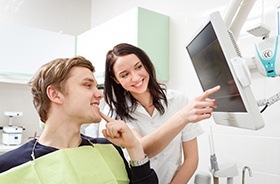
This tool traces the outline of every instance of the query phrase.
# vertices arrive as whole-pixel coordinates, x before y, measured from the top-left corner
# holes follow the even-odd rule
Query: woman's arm
[[[200,121],[206,119],[210,118],[214,108],[216,107],[216,101],[208,98],[210,96],[220,90],[220,85],[210,89],[204,92],[204,93],[193,100],[187,105],[182,109],[175,114],[166,122],[161,126],[153,132],[143,137],[137,130],[133,130],[134,135],[136,136],[143,146],[145,154],[146,153],[150,159],[151,158],[161,152],[173,139],[188,123],[192,122],[192,123]]]
[[[184,161],[179,170],[174,177],[171,183],[172,184],[184,183],[188,183],[191,178],[195,172],[198,166],[198,162],[199,158],[198,153],[197,139],[196,138],[187,142],[183,142],[183,147]]]

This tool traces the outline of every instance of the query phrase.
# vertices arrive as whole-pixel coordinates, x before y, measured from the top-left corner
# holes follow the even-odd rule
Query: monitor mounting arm
[[[278,92],[278,93],[274,95],[267,99],[258,100],[257,102],[258,106],[269,106],[280,100],[280,92]]]
[[[232,31],[235,38],[238,39],[240,32],[240,31],[248,16],[256,0],[232,0],[229,5],[225,13],[224,17],[224,21],[228,28]]]

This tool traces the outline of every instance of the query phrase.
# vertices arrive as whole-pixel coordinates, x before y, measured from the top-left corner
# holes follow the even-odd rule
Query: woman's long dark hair
[[[106,58],[105,71],[104,94],[105,102],[109,105],[111,114],[111,116],[115,107],[117,118],[124,120],[128,120],[135,119],[129,114],[135,111],[137,104],[136,99],[119,84],[113,79],[116,79],[113,69],[115,62],[119,57],[134,54],[139,58],[148,73],[150,77],[148,85],[148,88],[151,94],[153,100],[153,104],[158,111],[162,114],[166,111],[161,101],[162,99],[167,107],[167,99],[165,93],[166,88],[165,85],[157,82],[156,77],[154,66],[148,56],[144,51],[139,48],[126,43],[122,43],[115,46],[112,50],[108,51]],[[131,100],[131,108],[127,103],[126,99]]]

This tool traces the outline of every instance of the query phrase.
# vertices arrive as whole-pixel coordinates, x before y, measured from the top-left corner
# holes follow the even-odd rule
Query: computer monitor
[[[231,59],[238,57],[242,58],[239,50],[233,36],[231,36],[230,32],[225,25],[219,12],[215,12],[209,15],[209,20],[190,41],[187,45],[186,48],[191,60],[199,80],[204,91],[217,85],[221,85],[221,90],[210,97],[217,100],[218,106],[212,114],[216,124],[224,125],[246,129],[257,130],[264,127],[264,122],[259,108],[249,85],[245,86],[241,84],[234,70]]]

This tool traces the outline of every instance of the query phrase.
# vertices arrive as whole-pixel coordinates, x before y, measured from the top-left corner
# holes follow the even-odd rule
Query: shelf
[[[29,84],[28,83],[32,77],[32,75],[30,74],[19,73],[7,72],[0,72],[0,82],[9,83],[25,84]]]

